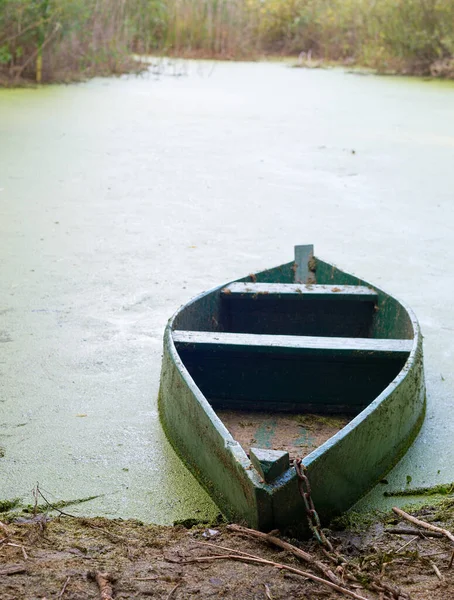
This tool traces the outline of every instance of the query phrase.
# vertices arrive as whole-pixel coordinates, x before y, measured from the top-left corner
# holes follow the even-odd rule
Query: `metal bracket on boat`
[[[267,449],[250,448],[250,459],[253,465],[267,483],[271,482],[284,473],[289,467],[289,453],[284,451]]]

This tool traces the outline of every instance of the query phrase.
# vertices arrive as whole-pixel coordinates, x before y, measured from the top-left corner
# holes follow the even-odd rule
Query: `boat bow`
[[[216,288],[199,296],[180,309],[169,322],[165,334],[159,405],[162,422],[168,437],[181,457],[229,518],[244,521],[253,527],[265,530],[276,528],[306,531],[303,502],[298,492],[297,477],[292,462],[296,457],[279,448],[242,447],[219,417],[226,410],[239,412],[243,410],[294,415],[346,415],[348,423],[313,451],[302,457],[311,483],[313,500],[322,519],[326,520],[348,508],[386,473],[405,451],[418,431],[424,415],[425,393],[422,358],[422,339],[417,321],[411,310],[381,290],[314,257],[311,245],[296,248],[295,261]]]

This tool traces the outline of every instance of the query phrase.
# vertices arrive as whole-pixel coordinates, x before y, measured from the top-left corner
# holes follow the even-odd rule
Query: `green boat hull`
[[[312,411],[316,402],[328,413],[337,411],[334,399],[323,405],[323,393],[339,401],[339,410],[345,412],[350,407],[352,419],[340,431],[303,459],[312,488],[312,498],[321,520],[325,522],[348,509],[386,474],[410,446],[423,421],[425,408],[422,338],[417,320],[412,311],[383,291],[373,288],[376,299],[367,309],[355,302],[355,310],[339,301],[334,306],[342,317],[332,320],[329,297],[314,305],[315,317],[307,317],[305,324],[299,324],[300,311],[293,297],[259,298],[264,311],[252,302],[242,304],[253,308],[230,312],[226,321],[226,288],[221,286],[199,296],[184,306],[170,319],[165,332],[159,400],[160,417],[167,436],[179,455],[228,518],[261,530],[291,530],[300,536],[308,533],[304,505],[298,489],[298,479],[292,464],[284,466],[274,479],[268,480],[216,415],[216,407],[233,400],[236,407],[249,403],[259,410],[261,401],[268,412],[281,407],[292,412]],[[331,349],[328,362],[317,358],[317,351],[298,348],[288,344],[293,324],[306,335],[320,334],[325,341],[331,333],[323,329],[326,325],[337,334],[335,340],[348,340],[346,329],[355,329],[362,350]],[[320,286],[333,286],[331,296],[343,286],[360,286],[371,290],[370,284],[312,256],[307,280]],[[254,284],[293,284],[298,267],[294,261],[238,281]],[[245,355],[244,345],[257,338],[255,329],[264,327],[266,334],[273,334],[267,328],[280,327],[285,348],[262,349],[262,342]],[[362,348],[375,340],[403,341],[407,354],[377,352]],[[190,332],[197,332],[208,339],[207,344],[192,345]],[[274,325],[277,305],[287,311]],[[285,375],[281,388],[275,380],[282,367]],[[224,335],[231,329],[242,332],[238,343],[232,334]],[[227,353],[219,346],[224,338],[229,339]],[[277,389],[283,389],[282,398],[276,398]],[[247,362],[247,374],[240,371]],[[305,305],[304,315],[312,311]],[[339,385],[339,394],[332,392]]]

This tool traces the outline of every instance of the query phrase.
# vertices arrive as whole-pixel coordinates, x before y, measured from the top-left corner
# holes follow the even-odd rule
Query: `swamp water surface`
[[[451,306],[454,293],[454,84],[408,79],[361,76],[340,71],[292,69],[281,63],[180,63],[165,74],[90,81],[79,85],[0,91],[0,499],[33,501],[31,491],[37,482],[50,501],[99,497],[71,508],[69,512],[168,523],[177,519],[214,517],[218,510],[171,450],[158,422],[157,403],[163,331],[168,318],[183,303],[201,291],[255,271],[292,260],[294,244],[314,243],[317,254],[395,295],[416,310],[424,335],[428,409],[422,431],[405,457],[387,477],[388,484],[377,486],[359,505],[363,508],[397,504],[397,498],[383,498],[383,492],[454,482],[454,313]]]

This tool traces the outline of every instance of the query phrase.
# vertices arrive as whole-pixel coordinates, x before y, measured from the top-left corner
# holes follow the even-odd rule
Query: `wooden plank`
[[[270,411],[340,413],[356,414],[377,397],[404,367],[413,344],[412,340],[395,340],[260,335],[213,332],[175,331],[173,337],[177,350],[184,365],[202,392],[215,408]]]
[[[401,371],[407,359],[393,357],[381,360],[363,354],[354,359],[349,358],[305,357],[294,355],[261,354],[226,352],[213,347],[208,353],[199,347],[196,351],[185,348],[179,351],[183,363],[198,387],[214,408],[270,412],[279,411],[292,413],[337,414],[356,414],[376,398]]]
[[[225,331],[258,334],[347,337],[369,337],[376,313],[378,297],[374,289],[366,286],[299,284],[291,284],[236,282],[225,287],[221,292],[222,324],[218,329]],[[190,327],[194,329],[213,330],[209,327]],[[185,326],[177,329],[190,329]]]
[[[241,295],[231,294],[228,300],[226,295],[222,297],[223,312],[222,323],[216,330],[257,334],[313,336],[348,337],[356,338],[369,337],[376,313],[374,302],[353,302],[344,296],[335,300],[319,298],[315,302],[311,296],[303,296],[299,298],[292,294],[282,295],[263,295],[253,296],[253,300],[245,300]],[[189,323],[176,329],[213,330],[209,327],[191,326]]]
[[[231,349],[253,352],[262,350],[275,353],[305,354],[353,355],[372,354],[376,356],[405,356],[409,354],[413,345],[413,340],[361,338],[331,337],[276,335],[238,333],[194,331],[173,331],[173,339],[177,346],[200,346],[211,347],[215,346],[226,350]]]
[[[329,285],[301,284],[263,283],[234,282],[226,286],[222,291],[222,297],[227,300],[236,298],[260,300],[267,301],[265,300],[280,297],[293,297],[297,300],[332,300],[336,301],[345,300],[364,302],[377,302],[378,296],[374,289],[364,286],[341,285],[343,286]]]
[[[300,283],[305,283],[310,284],[315,282],[314,264],[313,245],[299,245],[295,247],[295,282]]]

